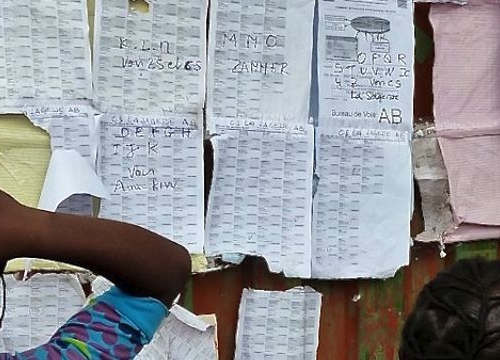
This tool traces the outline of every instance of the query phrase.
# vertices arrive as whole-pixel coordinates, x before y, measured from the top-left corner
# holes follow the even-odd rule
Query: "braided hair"
[[[399,353],[400,360],[500,360],[500,261],[488,261],[478,258],[459,261],[447,271],[442,272],[424,287],[418,297],[415,307],[404,325]]]

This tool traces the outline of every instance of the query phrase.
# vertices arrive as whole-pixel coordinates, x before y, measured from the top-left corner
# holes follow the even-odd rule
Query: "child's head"
[[[477,258],[457,262],[450,270],[439,273],[436,278],[426,285],[420,293],[416,304],[403,329],[401,345],[399,353],[401,360],[448,359],[500,360],[500,261],[488,261]]]

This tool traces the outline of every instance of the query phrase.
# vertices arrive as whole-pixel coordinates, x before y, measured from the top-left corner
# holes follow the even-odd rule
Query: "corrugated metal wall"
[[[395,278],[386,280],[366,280],[328,281],[287,279],[281,276],[269,273],[265,263],[259,259],[248,259],[240,266],[220,272],[195,275],[190,282],[182,304],[197,313],[216,313],[218,322],[219,350],[220,360],[228,360],[233,358],[238,306],[242,289],[246,287],[270,290],[283,290],[298,285],[308,285],[323,293],[323,299],[320,328],[319,360],[382,360],[397,359],[397,351],[400,331],[405,318],[412,308],[417,295],[425,282],[432,278],[438,271],[453,264],[458,258],[480,255],[490,258],[498,258],[499,250],[496,241],[483,241],[474,243],[450,246],[446,248],[447,257],[440,259],[438,245],[417,245],[412,249],[410,266],[399,271]],[[359,294],[360,298],[357,302],[352,298]]]
[[[218,321],[219,351],[221,360],[228,360],[233,358],[238,307],[242,288],[247,287],[270,290],[284,290],[297,285],[308,285],[323,293],[323,302],[320,327],[320,340],[318,360],[382,360],[397,359],[397,353],[400,331],[405,318],[412,308],[417,295],[425,282],[432,278],[438,271],[453,264],[457,259],[470,256],[481,255],[491,258],[499,258],[499,251],[496,241],[483,241],[474,243],[450,246],[446,248],[447,256],[442,260],[439,255],[440,251],[436,244],[418,244],[412,249],[410,266],[400,270],[395,278],[386,280],[314,281],[304,281],[289,279],[268,272],[265,262],[259,259],[248,259],[240,266],[219,272],[193,276],[183,300],[185,306],[197,313],[216,313]],[[432,49],[424,37],[432,37],[432,30],[428,21],[429,4],[417,4],[415,11],[415,22],[418,27],[417,46],[418,58],[415,67],[415,120],[432,117]],[[422,230],[422,226],[417,189],[415,214],[412,224],[412,233],[415,234]],[[356,301],[352,298],[358,295],[360,299]]]

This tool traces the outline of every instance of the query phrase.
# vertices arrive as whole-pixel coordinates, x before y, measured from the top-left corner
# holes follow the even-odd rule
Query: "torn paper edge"
[[[225,135],[217,133],[216,129],[217,125],[226,124],[240,120],[249,119],[245,117],[230,118],[224,117],[214,117],[205,129],[206,131],[206,138],[210,141],[212,146],[214,163],[212,173],[212,181],[207,203],[207,211],[205,224],[211,224],[211,210],[214,196],[212,189],[215,185],[215,180],[217,176],[218,168],[217,160],[219,156],[219,150],[217,144],[218,138]],[[282,273],[286,277],[295,278],[312,279],[311,275],[312,267],[309,267],[307,274],[299,274],[286,268],[286,263],[282,253],[280,259],[280,266],[276,267],[272,266],[264,254],[249,252],[233,252],[225,254],[221,254],[212,250],[205,256],[214,257],[220,257],[224,261],[228,260],[234,264],[241,263],[247,255],[261,258],[265,261],[268,268],[271,273]],[[308,256],[312,262],[312,225],[313,191],[314,159],[310,163],[311,168],[309,169],[312,176],[310,178],[307,185],[311,190],[311,195],[308,199],[308,208],[312,210],[306,215],[309,228],[310,239],[310,245]],[[313,146],[312,152],[314,155],[314,138],[316,129],[312,124],[304,123],[288,123],[284,129],[279,130],[291,132],[294,126],[302,126],[308,129],[307,136],[312,138],[310,140]],[[235,131],[239,129],[244,130],[244,126],[239,127],[235,127]],[[257,123],[257,119],[250,119],[250,121]],[[261,119],[267,119],[264,115]],[[261,132],[265,132],[264,128]]]
[[[417,169],[418,164],[412,160],[412,166],[415,179],[418,183],[422,199],[421,204],[424,227],[424,231],[416,235],[415,240],[421,242],[438,242],[442,244],[444,235],[447,231],[455,226],[454,222],[452,209],[450,204],[448,178],[444,161],[442,155],[438,158],[434,158],[435,162],[439,163],[439,168],[433,168],[429,167],[426,171],[421,174]],[[423,181],[438,181],[445,182],[444,191],[441,198],[439,198],[441,205],[439,221],[448,219],[447,223],[443,224],[441,231],[430,229],[430,221],[425,221],[431,216],[437,215],[436,213],[430,214],[424,212],[429,206],[424,206],[427,194],[423,193]],[[441,151],[437,132],[434,124],[430,123],[416,124],[413,138],[412,147],[412,159],[415,160],[417,150],[416,141],[430,141],[434,138],[439,155]],[[446,256],[443,248],[440,254],[441,257]],[[426,150],[423,146],[421,150]],[[432,195],[433,198],[437,196]]]

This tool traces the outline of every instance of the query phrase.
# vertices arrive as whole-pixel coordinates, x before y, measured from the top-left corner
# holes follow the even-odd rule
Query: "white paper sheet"
[[[415,131],[412,143],[412,157],[414,177],[417,181],[419,188],[421,197],[422,211],[425,227],[424,231],[416,236],[416,240],[425,242],[434,241],[443,241],[443,236],[447,230],[453,227],[453,217],[449,200],[449,193],[448,178],[441,153],[434,126],[426,126]]]
[[[22,282],[14,279],[13,275],[6,275],[7,295],[7,307],[6,316],[0,333],[0,337],[5,345],[4,349],[0,347],[0,352],[8,352],[12,353],[24,351],[47,342],[57,329],[62,325],[83,306],[85,297],[79,282],[75,275],[51,274],[35,275],[26,282]]]
[[[321,305],[321,294],[311,288],[295,288],[285,292],[277,291],[268,291],[244,289],[239,310],[239,317],[236,338],[235,360],[271,359],[282,360],[291,359],[309,360],[316,359]]]
[[[214,360],[218,359],[216,344],[216,322],[208,323],[201,317],[195,315],[178,305],[174,305],[171,310],[170,314],[157,331],[151,343],[145,346],[136,359],[145,360],[155,360],[159,359],[180,360]]]
[[[52,153],[46,177],[40,198],[38,208],[49,211],[55,211],[62,202],[75,194],[87,194],[104,199],[110,197],[110,194],[88,161],[84,158],[75,150],[64,150],[58,149]]]
[[[365,277],[382,278],[392,276],[398,268],[409,263],[410,231],[410,220],[412,188],[411,158],[408,133],[391,130],[336,128],[316,128],[316,173],[319,178],[317,190],[314,199],[313,221],[312,274],[313,278],[346,278]]]
[[[333,1],[319,0],[318,53],[319,111],[319,126],[341,126],[375,128],[382,126],[403,131],[412,131],[413,105],[413,55],[414,51],[413,8],[412,0],[389,1],[385,0],[365,2],[354,0],[339,0]]]
[[[313,129],[311,125],[292,125],[281,122],[244,120],[218,119],[211,129],[214,152],[214,171],[208,207],[205,251],[207,255],[231,253],[242,253],[263,256],[267,261],[271,272],[283,272],[290,277],[310,277],[310,259],[313,141]]]
[[[86,0],[3,0],[0,6],[0,46],[3,50],[0,54],[0,112],[21,112],[24,104],[42,104],[50,99],[89,99],[91,95],[90,54]]]
[[[108,1],[96,0],[96,11],[94,53],[94,105],[103,112],[126,112],[146,114],[159,113],[201,113],[204,99],[205,77],[206,20],[207,0],[191,0],[177,1],[149,0],[149,13],[143,13],[129,9],[129,1]]]
[[[306,0],[266,1],[217,0],[211,2],[208,60],[207,95],[207,114],[209,121],[214,117],[272,118],[294,122],[308,122],[309,104],[310,80],[313,36],[312,34],[314,2]]]
[[[110,198],[101,202],[100,217],[134,223],[147,228],[183,245],[192,253],[203,253],[204,201],[203,153],[203,131],[198,117],[163,117],[108,114],[101,116],[101,144],[99,166],[101,179],[110,193]]]
[[[98,125],[95,119],[95,109],[89,105],[60,103],[56,103],[42,106],[28,106],[23,109],[25,114],[33,124],[43,129],[48,132],[51,138],[51,150],[76,150],[81,156],[87,160],[91,169],[95,169],[98,144]],[[64,200],[62,193],[57,198],[62,201],[57,208],[58,212],[86,215],[91,215],[93,211],[92,198],[89,194],[75,194]],[[90,174],[87,165],[84,172]],[[47,174],[54,180],[56,180],[53,175]],[[50,199],[52,203],[56,199]],[[69,174],[70,178],[74,174]],[[52,204],[48,207],[52,208]]]

